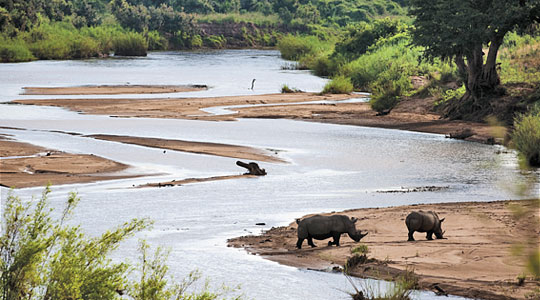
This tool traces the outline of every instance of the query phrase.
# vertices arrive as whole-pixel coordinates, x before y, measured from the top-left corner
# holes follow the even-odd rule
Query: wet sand
[[[100,85],[96,86],[86,86],[64,87],[23,87],[24,90],[23,95],[103,95],[126,94],[144,94],[167,93],[189,92],[205,90],[209,87],[205,85]]]
[[[499,202],[478,203],[476,202],[420,205],[352,210],[339,213],[360,219],[356,224],[357,229],[370,233],[357,244],[345,234],[341,236],[341,247],[327,246],[327,240],[321,241],[315,240],[316,248],[310,248],[305,240],[302,249],[296,249],[296,223],[292,222],[289,226],[273,228],[258,236],[246,236],[229,240],[229,245],[235,247],[243,247],[249,252],[283,264],[301,268],[330,269],[336,265],[343,266],[351,255],[351,249],[361,243],[367,245],[369,252],[366,256],[376,260],[358,265],[350,271],[355,276],[392,280],[407,270],[413,270],[419,280],[419,289],[434,290],[436,285],[447,293],[473,298],[492,299],[525,299],[525,295],[540,287],[540,283],[528,278],[521,287],[517,285],[517,276],[525,272],[525,257],[511,254],[512,248],[530,241],[528,249],[537,249],[540,245],[540,235],[538,202],[528,201],[503,201]],[[442,226],[447,239],[427,241],[424,233],[415,233],[416,242],[407,242],[407,229],[404,221],[407,214],[414,210],[435,210],[441,218],[446,218]],[[527,213],[518,221],[513,213],[517,207],[522,207]]]
[[[87,183],[105,180],[133,178],[141,175],[118,175],[118,172],[125,170],[129,167],[123,164],[106,159],[98,156],[86,154],[73,154],[47,149],[33,145],[4,139],[0,141],[0,184],[2,186],[12,188],[20,188],[42,186],[49,184],[57,185],[60,184]]]

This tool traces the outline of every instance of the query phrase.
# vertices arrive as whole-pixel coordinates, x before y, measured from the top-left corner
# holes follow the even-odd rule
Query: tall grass
[[[278,42],[277,47],[280,51],[281,55],[284,59],[295,60],[299,60],[306,56],[313,55],[320,53],[329,52],[333,51],[334,41],[325,41],[321,40],[314,36],[295,36],[290,34],[281,38]]]
[[[140,33],[132,32],[128,32],[115,36],[113,44],[114,50],[114,55],[127,56],[146,56],[147,54],[148,45],[146,40]]]
[[[350,78],[349,78],[342,76],[338,76],[334,78],[328,83],[327,83],[323,89],[322,93],[325,94],[329,93],[334,94],[347,94],[352,92],[354,88]]]
[[[536,167],[540,167],[540,103],[537,103],[534,108],[529,111],[529,113],[520,115],[514,120],[514,130],[512,134],[512,140],[516,148],[519,152],[522,160],[530,166]]]

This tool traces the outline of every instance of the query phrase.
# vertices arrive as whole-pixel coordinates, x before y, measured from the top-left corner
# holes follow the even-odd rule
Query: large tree
[[[497,71],[497,54],[507,32],[514,30],[523,30],[540,21],[540,0],[410,0],[411,7],[410,12],[415,18],[414,24],[413,43],[425,47],[425,57],[433,58],[453,59],[465,80],[466,92],[461,101],[470,110],[481,109],[480,104],[475,101],[493,93],[501,83]]]

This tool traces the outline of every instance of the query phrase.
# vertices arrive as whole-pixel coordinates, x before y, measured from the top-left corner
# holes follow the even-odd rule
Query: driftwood
[[[244,175],[252,175],[263,176],[267,174],[265,170],[260,168],[257,163],[252,162],[248,163],[245,163],[241,161],[237,161],[236,163],[238,166],[246,168],[249,171]]]

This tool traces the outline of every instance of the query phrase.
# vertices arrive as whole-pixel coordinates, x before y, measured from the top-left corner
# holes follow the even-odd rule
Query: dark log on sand
[[[249,171],[244,175],[252,175],[263,176],[267,174],[265,170],[260,168],[257,163],[252,162],[248,163],[245,163],[241,161],[237,161],[236,164],[241,167],[245,168]]]

